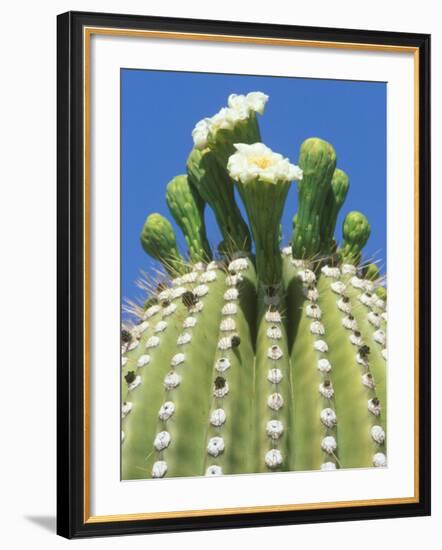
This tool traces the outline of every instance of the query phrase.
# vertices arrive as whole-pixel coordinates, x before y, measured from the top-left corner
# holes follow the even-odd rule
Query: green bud
[[[186,272],[184,260],[178,251],[177,247],[175,234],[172,226],[169,221],[158,213],[153,213],[147,217],[142,229],[140,237],[142,246],[146,253],[160,262],[168,273],[172,276]]]
[[[188,249],[189,257],[192,262],[207,261],[211,259],[210,245],[207,239],[204,220],[204,210],[205,204],[194,186],[190,186],[186,175],[179,175],[172,179],[167,186],[166,193],[166,200],[170,211],[174,219],[183,232]]]
[[[351,263],[356,265],[360,262],[362,249],[365,245],[370,235],[370,226],[366,217],[361,212],[353,211],[348,213],[343,224],[343,235],[344,239],[343,246],[341,250],[341,255],[344,262]]]
[[[322,251],[327,254],[331,253],[333,249],[335,227],[338,215],[347,195],[349,187],[349,179],[345,172],[339,169],[335,169],[329,190],[326,197],[326,201],[321,222],[321,233]]]
[[[379,270],[375,263],[371,263],[367,265],[366,265],[364,270],[364,274],[365,278],[370,280],[373,281],[377,280],[379,277]]]
[[[381,286],[380,286],[376,288],[375,293],[379,298],[385,301],[387,300],[387,290],[385,287]]]

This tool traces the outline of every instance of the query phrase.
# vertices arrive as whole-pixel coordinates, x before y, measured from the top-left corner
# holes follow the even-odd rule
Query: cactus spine
[[[336,154],[331,144],[314,137],[302,143],[298,167],[261,144],[256,112],[261,114],[268,97],[256,91],[246,96],[229,96],[229,105],[213,117],[197,124],[193,133],[195,147],[187,161],[188,176],[175,176],[167,186],[166,199],[172,215],[186,238],[188,262],[178,251],[172,225],[159,214],[149,215],[140,235],[144,250],[163,265],[169,280],[152,291],[136,325],[123,327],[122,339],[122,479],[131,479],[302,470],[325,470],[386,465],[386,428],[387,292],[376,264],[361,264],[363,249],[370,235],[370,224],[361,212],[350,212],[344,220],[342,245],[338,247],[335,225],[349,188],[348,176],[336,166]],[[289,187],[298,180],[298,212],[293,218],[292,245],[281,248],[281,219]],[[223,239],[217,258],[213,261],[204,228],[204,203],[213,210]],[[235,185],[247,211],[248,225],[243,218],[234,197]]]

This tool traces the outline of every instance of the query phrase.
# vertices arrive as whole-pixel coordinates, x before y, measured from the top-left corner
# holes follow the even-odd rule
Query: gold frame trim
[[[90,56],[91,36],[96,35],[141,37],[148,38],[239,43],[292,47],[331,48],[335,49],[400,53],[412,53],[414,65],[414,228],[419,228],[419,48],[403,46],[304,40],[197,33],[118,29],[103,27],[83,27],[84,103],[84,167],[84,309],[84,394],[85,404],[83,413],[84,423],[84,523],[90,524],[108,522],[199,517],[220,515],[309,510],[318,510],[332,508],[344,508],[354,506],[378,506],[396,504],[409,504],[419,502],[419,311],[419,236],[415,229],[414,250],[414,338],[415,345],[414,365],[414,495],[410,497],[313,503],[192,510],[95,516],[91,515],[90,505],[90,319],[90,81],[91,60]]]

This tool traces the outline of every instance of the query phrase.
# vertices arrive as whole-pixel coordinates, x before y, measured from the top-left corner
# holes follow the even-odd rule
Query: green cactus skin
[[[189,259],[191,263],[196,263],[200,261],[207,262],[211,260],[212,256],[209,243],[207,239],[204,218],[204,212],[205,204],[199,195],[195,187],[190,186],[187,175],[180,175],[173,178],[166,187],[166,201],[170,211],[174,219],[181,229],[185,238],[189,254]]]
[[[339,212],[346,198],[349,187],[349,178],[345,172],[337,168],[334,172],[329,190],[326,197],[325,205],[322,217],[321,232],[322,252],[329,255],[333,250],[335,245],[333,237],[337,219]]]
[[[201,151],[194,149],[189,156],[187,163],[189,182],[197,191],[204,201],[212,208],[222,235],[223,243],[222,251],[229,255],[236,251],[242,251],[251,252],[251,239],[249,230],[235,201],[233,182],[225,169],[217,162],[213,153],[208,149]]]
[[[342,230],[344,239],[342,249],[341,247],[340,252],[343,262],[350,263],[355,265],[359,264],[361,257],[361,252],[367,241],[370,235],[371,229],[367,219],[361,212],[353,211],[348,213],[344,221]]]
[[[263,285],[280,285],[282,270],[282,261],[280,251],[280,222],[290,183],[286,181],[281,181],[274,183],[263,181],[257,179],[246,183],[236,182],[236,184],[246,209],[255,245],[256,267],[258,278]]]
[[[298,209],[296,226],[293,237],[293,254],[295,258],[312,258],[319,253],[322,247],[321,236],[321,222],[334,171],[336,166],[336,154],[332,146],[324,140],[317,138],[308,138],[301,146],[298,164],[303,171],[303,178],[298,183]]]
[[[224,474],[233,474],[253,471],[254,446],[253,417],[255,366],[254,351],[255,331],[250,319],[256,318],[256,274],[252,263],[249,260],[247,269],[241,273],[242,280],[235,285],[226,285],[225,290],[232,288],[237,288],[239,292],[239,299],[232,302],[237,308],[237,313],[222,315],[221,320],[232,319],[235,323],[235,328],[231,331],[219,330],[218,339],[239,335],[241,341],[239,346],[225,350],[217,349],[214,364],[212,376],[212,389],[215,385],[215,381],[220,375],[225,379],[229,387],[229,392],[223,397],[212,396],[212,402],[209,417],[218,409],[225,411],[226,421],[222,426],[213,426],[207,418],[208,427],[206,445],[212,437],[222,437],[225,445],[225,451],[215,458],[206,452],[204,474],[210,467],[219,466]],[[221,373],[217,367],[217,362],[221,359],[227,359],[231,366]],[[229,277],[238,277],[234,275],[226,278],[226,283],[230,281]],[[224,301],[224,306],[229,302]]]
[[[177,249],[175,233],[172,226],[169,221],[158,213],[154,213],[149,215],[146,219],[141,232],[140,239],[142,246],[146,253],[160,262],[169,275],[174,276],[185,272],[185,261]]]

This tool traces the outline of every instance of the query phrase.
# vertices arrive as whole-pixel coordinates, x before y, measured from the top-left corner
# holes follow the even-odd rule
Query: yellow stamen
[[[251,162],[259,167],[259,168],[264,169],[265,169],[272,164],[271,159],[264,157],[255,157],[251,159]]]

